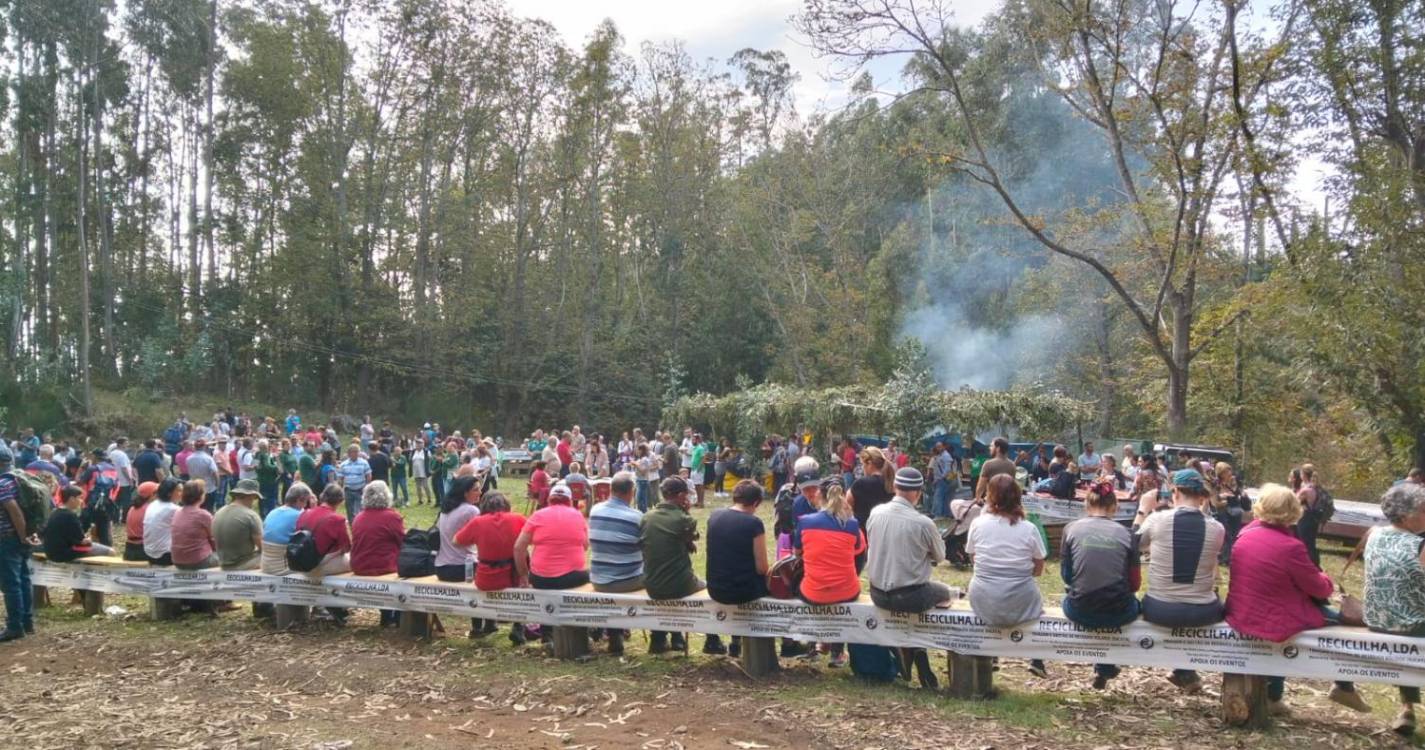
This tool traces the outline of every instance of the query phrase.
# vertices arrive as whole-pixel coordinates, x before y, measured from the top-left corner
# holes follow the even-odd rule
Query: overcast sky
[[[626,52],[635,56],[643,43],[680,40],[696,62],[710,58],[722,64],[741,48],[780,49],[800,76],[796,94],[797,111],[804,116],[816,110],[835,108],[844,102],[843,86],[832,79],[831,61],[816,58],[793,29],[789,18],[801,8],[801,0],[720,0],[716,2],[669,2],[665,0],[506,0],[517,15],[541,18],[556,26],[571,47],[579,48],[602,19],[611,18],[626,40]],[[997,0],[966,0],[957,4],[959,19],[967,23],[976,24],[997,4]],[[874,72],[878,86],[893,89],[900,60],[879,66]]]
[[[718,0],[714,2],[670,2],[666,0],[505,0],[518,15],[541,18],[551,23],[573,48],[579,48],[603,18],[611,18],[626,40],[625,52],[635,56],[645,40],[657,43],[679,39],[696,62],[711,58],[720,64],[744,47],[782,50],[800,78],[796,91],[796,108],[803,117],[817,110],[831,110],[845,103],[844,86],[834,79],[833,61],[817,58],[793,29],[789,18],[801,8],[801,0]],[[1327,169],[1317,160],[1306,159],[1299,169],[1292,188],[1307,202],[1320,208],[1320,184]],[[1000,0],[958,0],[955,4],[956,19],[966,25],[976,25],[999,4]],[[884,60],[872,70],[878,90],[899,90],[898,67],[904,61]]]

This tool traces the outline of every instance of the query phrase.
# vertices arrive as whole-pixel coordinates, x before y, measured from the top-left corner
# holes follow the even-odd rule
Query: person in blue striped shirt
[[[621,470],[612,478],[610,498],[591,509],[588,522],[591,553],[590,568],[590,580],[596,592],[625,593],[644,589],[643,560],[640,537],[641,512],[632,506],[636,482],[635,474]],[[610,654],[622,654],[624,632],[620,629],[612,629],[607,632],[609,642],[608,649]]]

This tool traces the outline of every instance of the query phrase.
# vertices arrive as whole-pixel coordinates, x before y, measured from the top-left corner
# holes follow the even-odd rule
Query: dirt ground
[[[864,684],[825,662],[784,661],[785,671],[769,681],[753,682],[729,659],[694,653],[693,657],[646,655],[644,634],[636,634],[622,659],[601,653],[586,663],[562,663],[545,657],[535,648],[515,649],[501,633],[475,643],[464,637],[465,623],[445,623],[451,634],[427,644],[412,644],[377,626],[375,612],[358,612],[346,629],[314,622],[295,632],[275,633],[240,610],[215,618],[193,614],[174,624],[144,620],[142,600],[110,596],[131,613],[85,618],[57,588],[54,607],[42,610],[39,635],[0,646],[3,699],[0,709],[0,748],[302,748],[313,750],[402,747],[723,749],[1016,748],[1342,748],[1399,746],[1386,727],[1391,716],[1390,690],[1369,688],[1375,714],[1360,717],[1325,701],[1326,683],[1298,682],[1288,688],[1297,714],[1269,732],[1227,731],[1216,718],[1215,675],[1208,675],[1209,695],[1185,697],[1150,670],[1130,669],[1105,692],[1090,691],[1087,665],[1051,664],[1051,679],[1034,679],[1018,664],[1006,662],[996,680],[1002,696],[987,702],[954,701],[926,689]]]

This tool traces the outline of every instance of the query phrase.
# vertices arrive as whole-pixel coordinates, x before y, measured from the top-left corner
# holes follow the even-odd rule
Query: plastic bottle
[[[467,558],[464,565],[464,580],[468,583],[473,582],[474,578],[475,564],[473,559]]]

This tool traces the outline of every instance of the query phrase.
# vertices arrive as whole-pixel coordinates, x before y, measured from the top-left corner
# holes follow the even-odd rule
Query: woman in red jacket
[[[454,540],[457,545],[474,546],[478,555],[474,584],[482,591],[496,591],[528,585],[518,576],[513,559],[514,544],[525,525],[525,517],[511,511],[508,499],[501,492],[491,492],[482,499],[479,515],[473,518],[455,534]],[[527,642],[523,623],[513,623],[509,639],[518,646]]]
[[[352,573],[363,576],[381,576],[397,572],[397,561],[405,533],[403,518],[392,506],[392,497],[386,481],[377,480],[368,483],[362,490],[362,510],[353,521],[350,561]],[[396,627],[399,623],[400,611],[381,609],[381,626]]]
[[[1236,632],[1269,641],[1283,642],[1303,631],[1340,623],[1340,614],[1325,604],[1335,587],[1331,579],[1311,561],[1306,547],[1293,533],[1293,527],[1302,515],[1302,506],[1290,488],[1270,483],[1263,486],[1253,509],[1255,520],[1242,530],[1234,546],[1230,566],[1230,580],[1225,612],[1225,620]],[[1331,700],[1357,711],[1370,710],[1350,683],[1338,681],[1329,696]],[[1269,710],[1277,716],[1291,713],[1283,702],[1284,677],[1268,677]]]
[[[798,518],[793,538],[793,548],[803,561],[803,574],[798,593],[803,600],[815,605],[828,605],[856,601],[861,594],[859,573],[865,561],[866,540],[838,477],[834,476],[822,481],[824,500],[821,511]],[[834,643],[827,647],[831,655],[830,666],[837,667],[845,665],[844,644]]]

